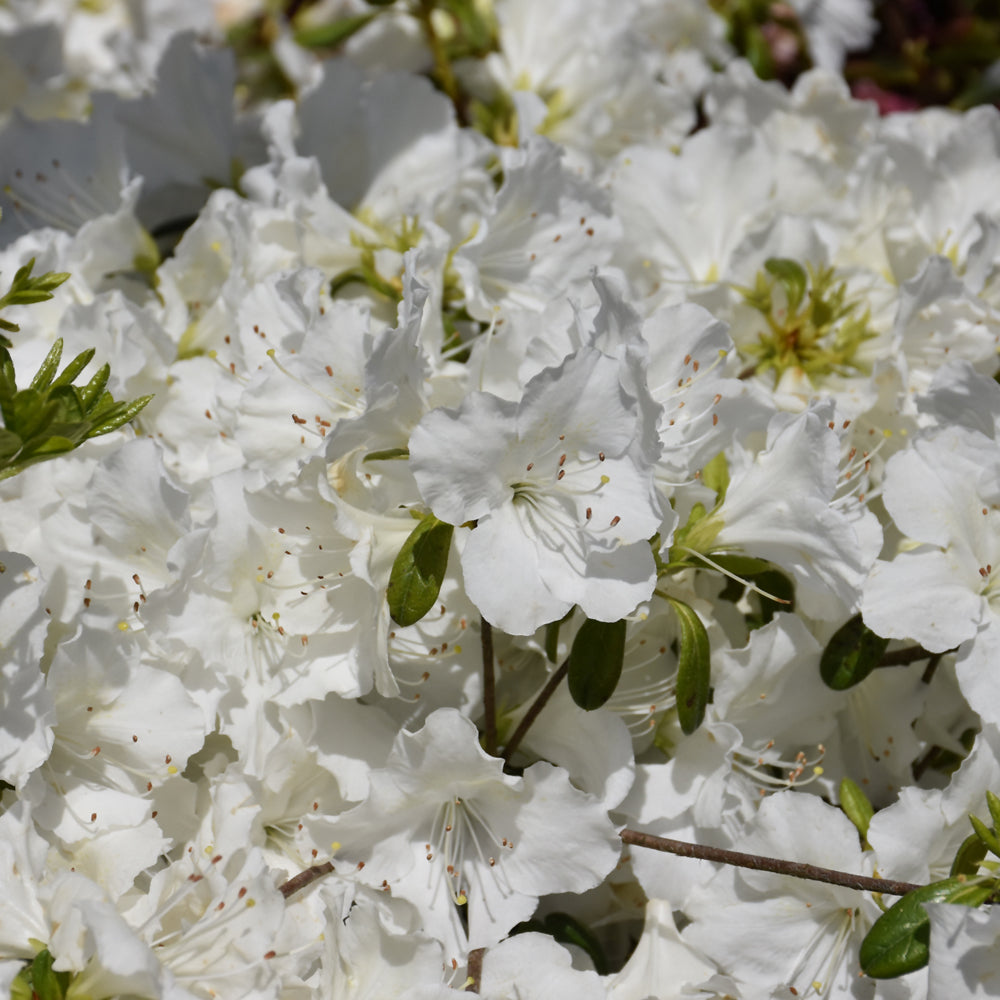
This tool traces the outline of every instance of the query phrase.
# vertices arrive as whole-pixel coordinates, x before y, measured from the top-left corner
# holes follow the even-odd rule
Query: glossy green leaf
[[[54,380],[53,387],[70,385],[91,361],[96,353],[95,349],[91,348],[82,352],[73,359]],[[62,347],[62,340],[56,342]]]
[[[680,600],[664,595],[674,609],[680,624],[680,640],[676,686],[676,701],[678,717],[684,734],[690,735],[702,724],[710,695],[710,644],[704,625],[690,606]]]
[[[52,418],[54,414],[43,392],[29,388],[19,391],[3,409],[5,426],[26,440],[38,433]]]
[[[963,875],[968,877],[978,875],[980,863],[985,858],[987,851],[987,846],[976,833],[971,833],[963,842],[958,849],[953,860],[949,874],[952,878]]]
[[[840,691],[847,690],[864,680],[875,668],[885,653],[889,640],[878,636],[864,625],[859,613],[845,623],[830,639],[821,657],[820,666],[821,677],[830,689]]]
[[[1000,798],[992,792],[987,789],[986,794],[987,802],[993,824],[994,830],[1000,830]]]
[[[440,521],[429,513],[417,525],[405,541],[392,566],[387,594],[391,617],[401,626],[413,625],[428,613],[437,600],[446,570],[453,531],[453,526]]]
[[[841,781],[839,788],[840,807],[858,830],[862,838],[866,840],[870,822],[874,814],[874,810],[870,801],[860,787],[849,778],[844,777]]]
[[[59,362],[61,357],[63,343],[61,339],[57,339],[50,350],[30,383],[30,388],[40,390],[48,388],[57,374]]]
[[[377,12],[371,12],[347,17],[326,24],[295,30],[294,37],[296,43],[306,48],[333,48],[338,46],[367,25],[377,16]]]
[[[568,675],[568,687],[574,702],[587,711],[595,710],[605,704],[614,692],[620,677],[624,659],[626,624],[624,620],[609,623],[587,619],[577,633],[570,651]]]
[[[984,822],[974,815],[970,815],[969,818],[977,836],[984,845],[996,856],[1000,857],[1000,840],[995,831],[988,827]]]
[[[110,375],[110,365],[106,363],[97,371],[88,383],[79,390],[81,401],[85,410],[89,412],[93,410],[105,392]]]
[[[963,878],[949,878],[914,890],[900,899],[876,921],[862,942],[859,957],[862,970],[872,978],[894,978],[922,968],[929,960],[930,919],[922,904],[930,902],[959,903],[970,906],[978,906],[989,897],[993,888],[993,883],[982,884],[972,883]]]
[[[151,394],[140,397],[129,403],[119,402],[111,413],[102,415],[102,420],[91,428],[88,437],[100,436],[117,429],[130,421],[155,397]]]
[[[788,302],[788,309],[789,313],[795,313],[802,302],[805,295],[807,284],[807,275],[804,269],[794,260],[783,258],[770,258],[765,261],[765,269],[780,282],[785,289]]]

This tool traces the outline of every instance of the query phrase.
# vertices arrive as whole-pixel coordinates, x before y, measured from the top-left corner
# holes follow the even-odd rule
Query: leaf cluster
[[[94,356],[94,348],[82,352],[58,372],[64,342],[57,339],[27,388],[17,388],[15,369],[9,350],[12,345],[8,338],[0,334],[0,415],[4,419],[0,431],[0,480],[12,477],[33,464],[73,450],[87,440],[111,432],[132,420],[153,398],[149,394],[131,402],[115,401],[106,388],[110,375],[110,365],[104,364],[84,386],[74,384]],[[35,278],[31,277],[34,258],[16,272],[11,289],[0,300],[0,306],[41,302],[51,298],[53,290],[68,278],[68,274],[50,272]],[[19,329],[17,325],[0,318],[1,328],[13,333]]]

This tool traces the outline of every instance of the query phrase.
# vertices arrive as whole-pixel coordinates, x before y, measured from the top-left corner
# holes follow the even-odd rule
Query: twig
[[[535,720],[541,712],[556,689],[568,672],[569,666],[569,657],[554,671],[545,686],[531,705],[505,746],[502,756],[505,762],[509,762],[510,758]]]
[[[285,899],[316,881],[323,876],[334,871],[334,865],[329,861],[311,867],[293,876],[280,886],[279,890]]]
[[[887,652],[878,662],[877,667],[904,666],[925,659],[932,659],[935,655],[918,645]]]
[[[679,856],[717,862],[755,870],[764,871],[832,884],[858,890],[901,896],[922,887],[917,884],[858,875],[820,867],[809,864],[767,857],[683,842],[624,828],[620,835],[624,843],[675,854]]]
[[[482,968],[485,948],[478,948],[470,951],[467,958],[467,971],[468,977],[465,991],[469,992],[478,993],[481,985]]]
[[[483,669],[483,705],[485,718],[484,725],[485,750],[489,755],[496,755],[497,741],[495,693],[494,652],[493,644],[492,627],[485,619],[481,619],[481,638]]]

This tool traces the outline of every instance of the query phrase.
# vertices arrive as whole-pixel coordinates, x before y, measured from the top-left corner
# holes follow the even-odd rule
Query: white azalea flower
[[[331,821],[318,818],[307,825],[318,844],[336,851],[335,864],[356,863],[367,883],[384,886],[420,907],[425,927],[445,944],[446,957],[461,960],[468,949],[495,944],[518,922],[531,916],[540,895],[557,891],[580,892],[597,885],[619,859],[619,842],[602,803],[572,787],[565,772],[544,762],[530,766],[520,778],[503,774],[502,762],[483,753],[474,725],[451,708],[433,712],[418,733],[400,732],[385,768],[372,773],[367,801]],[[457,907],[467,905],[468,929],[464,931]]]
[[[1000,610],[995,593],[1000,575],[1000,532],[998,526],[1000,495],[1000,455],[995,442],[978,432],[955,426],[914,443],[911,448],[893,457],[887,465],[883,494],[886,506],[898,527],[910,540],[891,561],[877,561],[865,586],[862,609],[866,624],[880,636],[914,639],[931,652],[943,652],[959,645],[957,680],[965,696],[986,721],[1000,723],[1000,676],[996,668],[996,655],[1000,642]]]
[[[660,527],[661,513],[653,494],[651,462],[640,449],[649,430],[637,403],[621,387],[620,363],[588,347],[571,356],[558,368],[543,371],[529,382],[519,405],[485,393],[469,393],[458,410],[434,410],[423,419],[410,438],[411,465],[423,498],[438,518],[455,525],[479,519],[462,550],[462,567],[468,594],[489,622],[512,634],[528,635],[578,604],[591,619],[617,621],[651,596],[655,575],[651,551],[645,541]]]
[[[880,912],[872,899],[853,890],[833,885],[734,868],[722,868],[708,884],[692,893],[684,908],[693,921],[681,935],[734,977],[745,1000],[769,999],[778,984],[796,988],[796,995],[826,998],[870,995],[871,985],[859,981],[858,946]],[[786,791],[767,798],[739,845],[741,850],[863,874],[871,872],[871,857],[862,853],[856,828],[841,811],[815,797]]]

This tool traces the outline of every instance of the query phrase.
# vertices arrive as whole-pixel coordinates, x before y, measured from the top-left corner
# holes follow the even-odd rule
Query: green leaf
[[[44,949],[35,956],[33,961],[20,971],[12,987],[11,998],[27,997],[31,1000],[64,1000],[71,981],[70,971],[56,972],[52,970],[53,958],[48,949]]]
[[[155,397],[151,394],[139,398],[129,403],[119,402],[110,415],[104,414],[101,422],[94,425],[90,430],[88,437],[94,437],[103,435],[117,429],[130,421]]]
[[[346,17],[323,25],[299,29],[294,32],[294,39],[297,44],[307,48],[335,48],[344,42],[357,32],[363,28],[378,16],[378,11]]]
[[[91,361],[96,353],[95,349],[91,348],[82,352],[70,362],[66,366],[52,384],[55,387],[70,385]],[[61,350],[62,344],[61,339],[57,341]]]
[[[87,384],[80,389],[80,397],[84,410],[89,413],[93,410],[101,399],[110,376],[110,365],[106,363],[98,370]]]
[[[952,878],[962,875],[969,877],[977,875],[979,871],[980,863],[985,857],[987,852],[987,846],[976,833],[972,833],[965,839],[956,852],[949,874]]]
[[[885,653],[889,640],[878,636],[864,625],[859,613],[843,625],[830,639],[821,657],[820,666],[821,677],[830,689],[841,691],[846,690],[864,680],[875,668]]]
[[[412,625],[424,617],[436,602],[446,570],[453,530],[453,526],[440,521],[431,514],[427,514],[408,536],[395,560],[391,571],[387,594],[391,617],[401,626]]]
[[[4,425],[13,432],[18,434],[26,441],[38,433],[55,415],[45,393],[29,388],[20,391],[10,400],[8,405],[3,407]]]
[[[680,643],[676,684],[676,699],[678,718],[684,733],[689,736],[701,725],[710,696],[710,643],[704,626],[691,606],[675,598],[662,594],[672,606],[680,623]]]
[[[627,622],[623,620],[609,623],[586,619],[574,639],[569,658],[568,683],[570,693],[575,703],[585,710],[592,711],[602,706],[611,697],[620,678],[624,657]]]
[[[874,810],[866,795],[858,785],[849,778],[845,777],[841,782],[839,788],[840,805],[842,810],[856,827],[863,839],[867,840],[867,834],[870,822],[874,814]]]
[[[22,448],[22,440],[18,435],[4,428],[0,428],[0,463],[8,460],[14,456]]]
[[[788,313],[795,313],[804,298],[807,285],[807,275],[804,269],[794,260],[783,258],[769,258],[765,263],[764,268],[780,282],[785,289],[788,302]]]
[[[48,389],[57,372],[62,350],[63,343],[61,339],[57,339],[50,350],[30,383],[30,388],[40,390]]]
[[[862,942],[859,957],[862,970],[872,978],[895,978],[926,966],[929,958],[930,919],[922,904],[929,902],[943,902],[958,903],[975,907],[990,897],[995,883],[971,883],[963,878],[949,878],[917,889],[902,897],[876,921]]]
[[[994,830],[1000,830],[1000,797],[996,796],[992,791],[986,790],[986,796],[987,802],[993,824]]]
[[[368,453],[362,460],[365,463],[373,461],[378,461],[408,459],[409,455],[408,448],[402,447],[397,447]]]
[[[36,261],[34,257],[16,271],[11,287],[8,292],[0,298],[0,308],[12,305],[24,305],[45,301],[52,298],[52,292],[70,277],[69,273],[49,272],[34,278],[29,277]]]
[[[1000,857],[1000,842],[995,831],[986,826],[986,824],[976,816],[970,814],[969,818],[972,825],[977,836],[984,845],[995,855]]]

